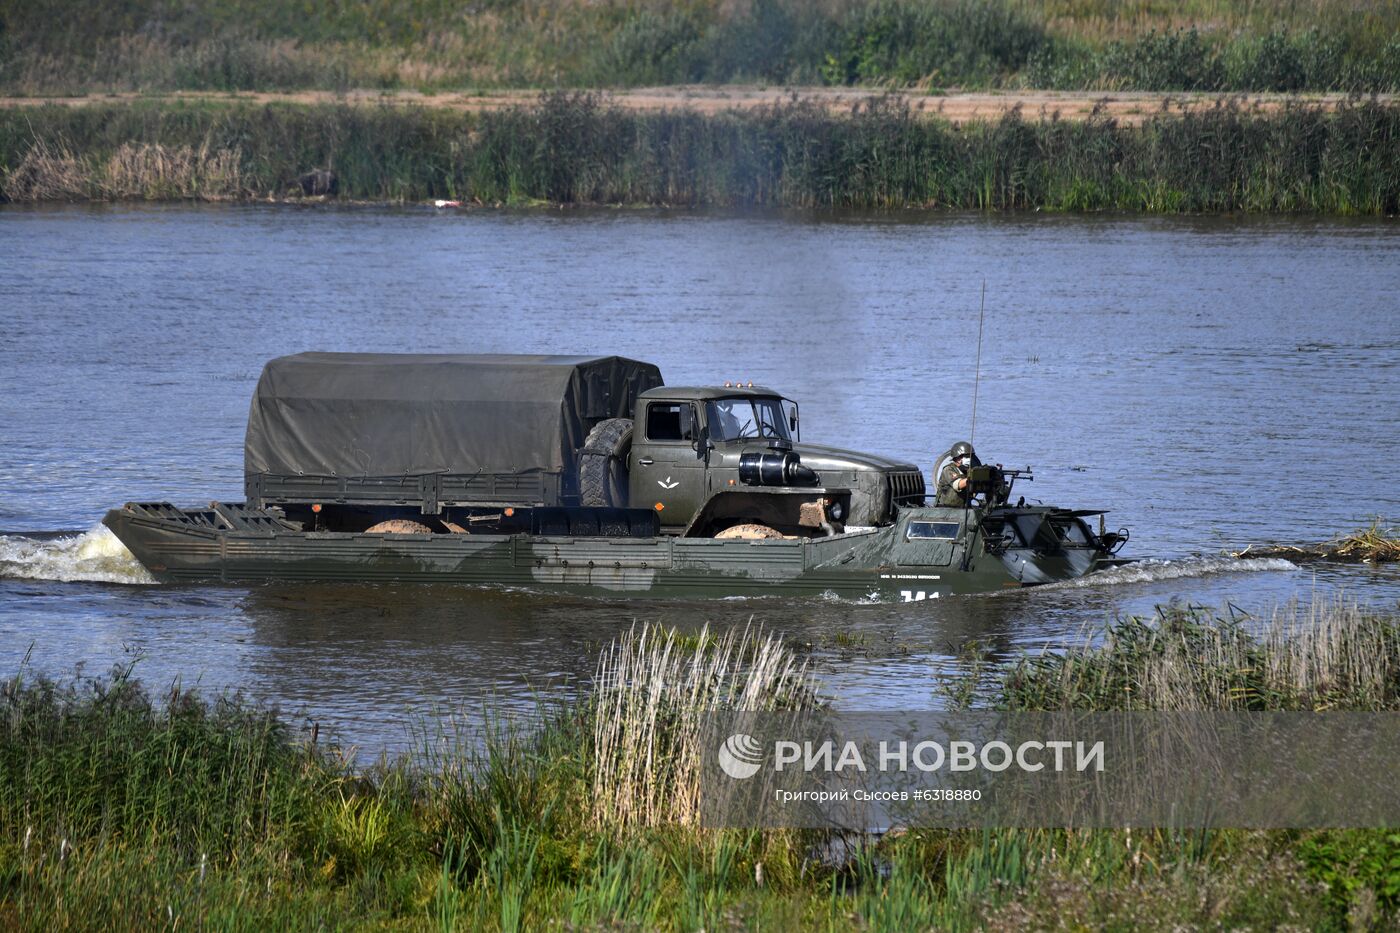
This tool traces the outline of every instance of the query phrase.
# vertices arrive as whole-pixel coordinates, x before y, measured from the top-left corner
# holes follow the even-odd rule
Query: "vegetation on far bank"
[[[1209,110],[1153,116],[1133,127],[1100,117],[1080,122],[1024,120],[1015,112],[993,122],[955,125],[918,112],[897,98],[873,97],[850,114],[834,114],[801,101],[758,110],[716,114],[626,111],[593,94],[548,93],[537,104],[475,114],[407,107],[136,103],[111,106],[18,108],[0,111],[0,197],[13,201],[286,197],[302,173],[323,168],[336,172],[342,198],[409,202],[438,198],[493,204],[540,203],[625,205],[1185,211],[1294,211],[1382,215],[1400,212],[1400,106],[1362,100],[1330,110],[1299,104],[1263,114],[1226,101]]]
[[[1400,91],[1400,10],[1393,4],[1327,0],[1195,0],[1180,4],[1108,0],[935,0],[685,0],[675,4],[640,0],[491,0],[470,4],[447,0],[374,0],[352,3],[304,3],[287,0],[126,0],[122,2],[0,0],[0,89],[12,95],[191,89],[246,90],[313,88],[611,87],[677,83],[750,81],[807,84],[1235,91]]]
[[[303,741],[273,714],[227,696],[210,702],[176,688],[154,698],[128,674],[61,685],[23,673],[0,686],[0,925],[28,929],[207,928],[586,929],[1001,929],[1083,927],[1363,929],[1393,922],[1400,902],[1400,838],[1389,831],[1211,831],[913,830],[881,839],[834,840],[815,832],[704,830],[695,820],[697,711],[720,708],[802,709],[820,701],[805,663],[780,642],[754,631],[684,636],[663,628],[640,628],[604,651],[594,683],[577,703],[543,713],[541,726],[528,732],[493,731],[484,748],[429,742],[421,759],[356,771],[330,749]],[[1126,695],[1176,708],[1237,708],[1240,695],[1255,709],[1397,709],[1400,621],[1334,604],[1276,620],[1272,630],[1302,636],[1301,648],[1273,635],[1249,636],[1237,622],[1183,609],[1113,624],[1100,647],[972,666],[949,687],[952,693],[1013,709],[1121,709]],[[1123,688],[1153,683],[1165,671],[1191,685],[1162,695]],[[1250,671],[1280,671],[1241,693],[1232,684]],[[1291,666],[1306,655],[1308,675]]]

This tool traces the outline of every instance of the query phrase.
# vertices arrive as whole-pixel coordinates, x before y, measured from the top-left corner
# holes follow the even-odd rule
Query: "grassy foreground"
[[[762,110],[708,116],[689,112],[632,113],[585,94],[549,93],[535,106],[472,114],[427,108],[168,103],[0,110],[0,197],[14,201],[106,199],[230,199],[286,196],[304,171],[328,167],[339,175],[341,197],[375,200],[470,199],[484,204],[541,202],[641,205],[1182,211],[1298,211],[1379,215],[1400,213],[1400,106],[1361,101],[1330,112],[1300,104],[1261,114],[1224,102],[1210,111],[1154,116],[1135,127],[1096,117],[1083,122],[1024,120],[1014,113],[998,121],[957,126],[919,113],[892,98],[873,98],[852,114],[834,115],[802,101]]]
[[[499,731],[479,754],[433,743],[424,761],[356,771],[329,750],[299,742],[276,716],[229,698],[207,702],[177,690],[155,699],[127,676],[66,685],[17,676],[0,691],[0,926],[30,929],[219,928],[576,929],[714,929],[1229,928],[1363,929],[1394,921],[1400,894],[1400,835],[1384,832],[913,831],[856,846],[849,857],[820,857],[831,842],[809,832],[704,831],[695,826],[695,711],[718,708],[798,709],[819,702],[804,664],[778,641],[754,632],[684,637],[660,628],[636,629],[605,651],[591,692],[529,733]],[[968,671],[996,705],[1011,708],[1123,708],[1123,697],[1160,699],[1144,686],[1166,671],[1200,684],[1268,667],[1248,696],[1250,708],[1400,709],[1400,620],[1335,606],[1275,621],[1275,631],[1313,629],[1296,648],[1284,637],[1249,638],[1235,622],[1175,611],[1115,625],[1101,646]],[[1237,705],[1235,689],[1212,686],[1169,694],[1168,704]],[[1292,666],[1301,657],[1310,665],[1307,677]]]
[[[12,94],[193,89],[242,90],[313,88],[608,87],[695,82],[761,81],[775,83],[1226,91],[1400,90],[1400,12],[1394,4],[1343,0],[1198,0],[1169,4],[1145,0],[723,0],[490,0],[469,4],[447,0],[365,0],[356,3],[291,0],[126,0],[104,4],[85,0],[0,0],[0,89]]]

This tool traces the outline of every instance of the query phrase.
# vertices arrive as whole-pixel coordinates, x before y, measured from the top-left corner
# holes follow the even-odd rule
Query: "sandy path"
[[[1290,100],[1333,108],[1347,99],[1345,94],[1284,95],[1280,94],[1207,94],[1151,92],[1092,92],[1010,91],[998,92],[952,93],[938,96],[910,93],[895,94],[917,110],[957,122],[993,118],[1019,107],[1026,118],[1084,119],[1097,110],[1124,122],[1135,123],[1163,110],[1174,112],[1208,109],[1224,97],[1259,112],[1277,110]],[[157,100],[274,103],[345,103],[361,105],[429,106],[479,112],[536,101],[539,91],[513,90],[485,93],[422,93],[414,91],[366,91],[314,91],[241,93],[177,92],[166,94],[113,94],[50,98],[18,97],[0,98],[0,107],[38,106],[44,104],[75,106]],[[754,109],[799,99],[816,102],[833,112],[847,111],[873,95],[871,89],[814,87],[674,86],[606,92],[607,99],[624,108],[641,111],[684,109],[705,113]],[[1380,95],[1382,101],[1395,104],[1400,95]]]

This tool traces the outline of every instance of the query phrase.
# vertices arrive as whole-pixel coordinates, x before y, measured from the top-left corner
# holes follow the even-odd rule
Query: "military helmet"
[[[955,460],[960,460],[965,457],[969,457],[974,455],[973,447],[969,442],[959,441],[951,448],[950,453],[951,457]]]

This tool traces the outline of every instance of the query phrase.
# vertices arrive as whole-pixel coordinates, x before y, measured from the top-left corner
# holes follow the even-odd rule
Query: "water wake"
[[[1283,571],[1298,570],[1297,566],[1290,561],[1279,558],[1238,559],[1231,557],[1195,557],[1169,560],[1146,559],[1069,581],[1048,585],[1054,589],[1105,586],[1152,582],[1225,573]]]
[[[0,578],[43,580],[148,584],[156,582],[130,552],[106,526],[98,526],[91,530],[73,537],[42,540],[20,536],[0,536]]]

